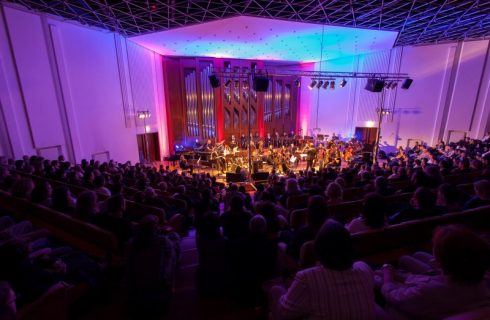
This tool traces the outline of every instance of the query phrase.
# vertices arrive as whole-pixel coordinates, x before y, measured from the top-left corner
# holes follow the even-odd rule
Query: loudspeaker
[[[406,78],[402,84],[401,88],[406,90],[407,88],[408,90],[411,85],[413,81],[413,79],[407,78],[407,80]]]
[[[372,92],[380,92],[383,90],[384,86],[384,82],[383,80],[375,79],[368,79],[367,83],[365,87],[365,90]]]
[[[266,92],[268,89],[269,84],[269,80],[267,77],[261,76],[255,76],[253,79],[253,89],[257,92]]]
[[[210,75],[209,77],[210,83],[213,88],[218,88],[220,86],[220,82],[217,76],[215,75]]]
[[[245,176],[244,178],[242,174],[240,174],[228,172],[226,174],[226,181],[227,183],[232,182],[244,182],[245,180]]]
[[[252,174],[252,179],[255,181],[267,181],[269,177],[269,172],[257,172]]]

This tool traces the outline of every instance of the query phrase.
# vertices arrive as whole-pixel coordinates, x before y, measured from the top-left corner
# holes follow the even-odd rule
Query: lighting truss
[[[313,71],[297,70],[275,69],[271,68],[267,69],[243,70],[231,71],[227,69],[213,68],[212,71],[214,74],[243,79],[247,79],[249,76],[263,76],[286,77],[306,77],[318,81],[331,81],[337,79],[355,78],[376,79],[395,83],[402,80],[409,79],[409,75],[405,73],[384,73],[362,72],[348,72],[326,71]]]
[[[279,1],[245,0],[125,0],[7,0],[33,10],[52,14],[119,33],[125,36],[132,36],[182,27],[242,15],[284,20],[380,30],[398,31],[399,35],[395,46],[412,45],[490,38],[490,1],[486,0],[330,0],[283,0]]]

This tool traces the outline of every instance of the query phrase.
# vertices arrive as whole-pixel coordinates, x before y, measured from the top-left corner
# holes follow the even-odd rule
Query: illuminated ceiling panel
[[[163,55],[182,56],[203,56],[210,57],[309,62],[319,61],[321,57],[327,60],[392,48],[397,38],[397,32],[352,28],[286,21],[244,16],[231,18],[133,37],[129,39],[139,44]],[[321,56],[322,36],[323,34],[323,53]]]

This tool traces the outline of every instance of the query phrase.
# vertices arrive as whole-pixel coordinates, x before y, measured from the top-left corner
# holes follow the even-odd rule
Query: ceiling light
[[[301,81],[299,78],[294,81],[294,84],[298,89],[301,85]]]
[[[340,83],[340,87],[343,87],[341,88],[345,87],[345,85],[347,84],[347,80],[346,82],[345,77]]]
[[[335,89],[335,81],[331,81],[330,84],[330,89]]]
[[[312,80],[312,81],[309,86],[309,88],[310,90],[314,88],[316,86],[317,82],[316,80]]]
[[[225,87],[230,87],[231,83],[231,81],[229,78],[225,83]]]
[[[316,87],[318,88],[318,89],[322,87],[323,83],[323,81],[321,80],[319,80]]]
[[[328,82],[330,81],[325,81],[325,83],[323,85],[323,89],[327,89],[330,83]]]

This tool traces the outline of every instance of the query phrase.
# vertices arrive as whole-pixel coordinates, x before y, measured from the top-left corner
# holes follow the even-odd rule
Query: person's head
[[[341,186],[337,183],[335,182],[333,182],[328,185],[325,193],[326,197],[330,200],[342,199],[343,197],[343,191]]]
[[[76,217],[82,220],[87,220],[96,214],[98,210],[97,203],[97,196],[95,192],[91,191],[83,191],[78,197],[76,203],[76,208],[75,213]]]
[[[12,196],[25,199],[29,199],[31,193],[34,188],[34,184],[32,180],[32,179],[24,177],[17,180],[16,180],[12,186],[11,191]]]
[[[439,186],[437,194],[437,204],[441,206],[447,207],[448,206],[458,205],[459,199],[459,192],[456,186],[453,185],[448,183],[444,183]]]
[[[299,191],[298,181],[296,179],[292,178],[291,178],[287,180],[286,190],[290,193],[294,193]]]
[[[119,194],[120,195],[117,195],[113,196],[106,200],[107,206],[107,210],[108,214],[113,215],[118,217],[122,217],[123,214],[126,209],[126,205],[125,200],[123,196]]]
[[[230,201],[230,206],[231,210],[236,211],[242,210],[243,208],[243,200],[241,196],[235,195],[237,196],[233,196]]]
[[[0,281],[0,319],[5,320],[12,320],[16,319],[17,308],[16,305],[16,295],[9,283],[4,281]]]
[[[320,229],[316,237],[314,245],[316,254],[319,261],[325,268],[337,271],[343,271],[352,267],[353,263],[353,249],[350,235],[343,225],[329,218]]]
[[[475,182],[474,183],[474,190],[476,195],[480,198],[484,200],[490,200],[490,181],[486,180],[480,180]]]
[[[263,235],[266,233],[267,229],[267,224],[266,220],[262,215],[258,214],[251,218],[251,219],[249,223],[249,228],[251,233],[254,234]]]
[[[477,284],[482,281],[487,270],[490,266],[490,248],[487,242],[471,231],[461,226],[452,225],[437,228],[433,237],[433,253],[443,272],[447,276],[453,281],[460,284],[467,285]]]
[[[329,216],[328,211],[328,207],[323,196],[317,195],[310,197],[308,202],[307,217],[307,222],[308,226],[314,228],[312,229],[318,230],[323,224]]]
[[[424,187],[419,187],[414,193],[412,200],[412,204],[415,208],[425,210],[429,210],[433,209],[435,205],[437,200],[436,195],[433,191],[428,188]]]
[[[51,196],[52,192],[52,188],[50,184],[46,181],[38,181],[35,186],[31,193],[30,199],[32,203],[37,203],[41,204],[46,203]]]
[[[375,180],[375,189],[378,190],[383,190],[387,188],[388,187],[388,183],[386,178],[382,176],[377,176]]]
[[[384,199],[380,194],[373,192],[374,193],[369,193],[365,195],[364,200],[364,204],[362,214],[363,219],[366,224],[367,225],[372,228],[375,229],[383,227],[385,224],[385,203]]]
[[[97,188],[101,188],[105,186],[105,178],[102,174],[97,176],[94,179],[94,186]]]
[[[148,187],[145,189],[144,196],[146,200],[155,198],[156,197],[156,193],[154,189],[152,187]]]

